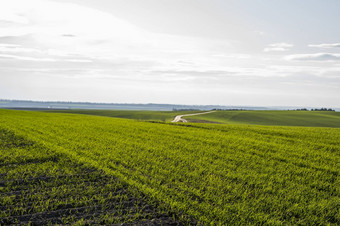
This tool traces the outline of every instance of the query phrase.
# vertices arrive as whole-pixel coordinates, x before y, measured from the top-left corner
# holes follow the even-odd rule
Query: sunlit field
[[[215,122],[229,124],[248,124],[261,125],[284,126],[296,126],[319,127],[340,127],[340,112],[318,111],[219,111],[208,114],[186,117],[186,119],[192,122]]]
[[[1,143],[1,219],[2,223],[14,223],[22,220],[39,222],[39,215],[49,219],[56,218],[64,223],[85,222],[138,222],[155,219],[159,222],[183,222],[187,224],[261,224],[303,224],[310,225],[339,224],[340,220],[339,209],[340,129],[334,128],[259,126],[253,125],[185,124],[177,123],[147,122],[124,119],[73,114],[32,112],[0,110]],[[63,217],[54,214],[59,209],[65,211]],[[68,210],[72,210],[67,217]]]

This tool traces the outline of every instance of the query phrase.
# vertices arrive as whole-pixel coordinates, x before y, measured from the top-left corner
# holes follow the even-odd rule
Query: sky
[[[147,103],[236,105],[243,106],[285,106],[340,107],[340,1],[336,0],[159,0],[0,0],[0,99],[40,100],[47,101],[74,101],[120,103]]]

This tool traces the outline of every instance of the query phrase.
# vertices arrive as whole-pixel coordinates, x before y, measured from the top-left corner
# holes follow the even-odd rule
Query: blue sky
[[[0,2],[0,99],[18,99],[142,103],[210,104],[231,105],[340,107],[340,31],[339,27],[340,15],[340,2],[335,0],[280,0],[124,0],[13,0]]]

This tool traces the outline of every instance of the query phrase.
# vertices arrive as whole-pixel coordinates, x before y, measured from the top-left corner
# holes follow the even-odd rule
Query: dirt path
[[[189,116],[193,116],[198,115],[211,113],[216,111],[208,111],[210,112],[206,112],[191,114],[179,115],[174,118],[175,119],[171,121],[174,122],[189,122],[181,117]]]

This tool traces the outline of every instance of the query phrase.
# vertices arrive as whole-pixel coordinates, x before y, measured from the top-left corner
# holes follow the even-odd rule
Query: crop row
[[[132,190],[115,178],[106,174],[102,171],[76,163],[65,156],[58,154],[43,146],[32,142],[7,130],[0,129],[0,159],[2,159],[0,182],[0,224],[31,224],[35,225],[56,224],[111,224],[115,223],[136,224],[140,223],[152,225],[157,223],[181,224],[179,220],[174,220],[173,216],[158,209],[155,203],[149,204],[149,199],[140,193]]]

